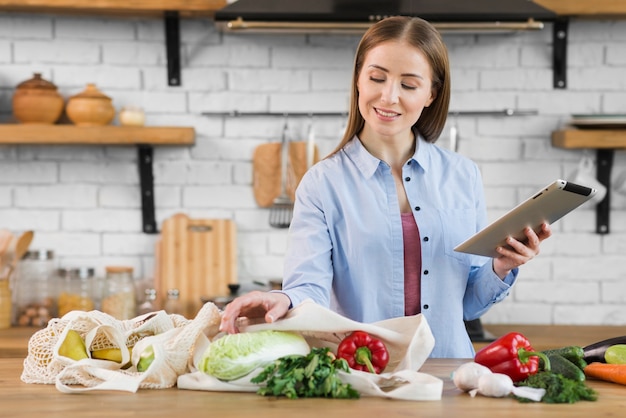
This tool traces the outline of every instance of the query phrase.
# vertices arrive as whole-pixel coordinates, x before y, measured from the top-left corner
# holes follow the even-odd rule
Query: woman
[[[479,317],[507,295],[517,276],[518,268],[538,254],[540,242],[551,235],[549,225],[544,225],[538,235],[528,228],[525,243],[509,238],[510,249],[498,248],[499,257],[492,259],[454,252],[454,247],[486,225],[486,213],[482,181],[477,166],[466,158],[434,145],[445,124],[449,106],[450,80],[447,50],[440,36],[433,26],[419,18],[390,17],[372,26],[362,38],[356,53],[348,125],[342,141],[333,153],[308,171],[298,187],[281,292],[253,292],[238,298],[225,308],[220,329],[229,333],[237,332],[236,319],[241,316],[264,317],[269,323],[285,315],[289,308],[310,299],[356,321],[367,322],[420,313],[425,316],[435,338],[435,346],[430,357],[473,357],[474,352],[463,321]]]

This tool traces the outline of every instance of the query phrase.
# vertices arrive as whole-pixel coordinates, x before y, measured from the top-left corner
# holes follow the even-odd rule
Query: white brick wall
[[[150,19],[124,19],[27,14],[0,14],[0,122],[10,124],[13,87],[37,71],[56,84],[66,98],[81,91],[91,81],[113,98],[116,108],[133,104],[145,108],[149,125],[194,126],[197,136],[194,147],[156,147],[154,154],[155,191],[158,222],[181,210],[193,217],[231,218],[237,222],[240,282],[280,278],[287,241],[286,232],[268,227],[268,211],[257,207],[252,191],[252,155],[257,145],[280,139],[283,118],[202,116],[201,112],[246,111],[344,112],[347,107],[353,55],[358,36],[222,35],[208,19],[181,20],[182,87],[168,87],[163,21]],[[446,35],[453,72],[452,110],[462,111],[516,109],[538,111],[538,115],[514,117],[450,117],[460,128],[460,152],[477,161],[483,173],[491,220],[555,177],[566,177],[575,169],[583,151],[552,148],[549,133],[561,127],[573,113],[626,113],[626,21],[571,21],[569,30],[567,90],[552,88],[551,29],[496,37],[487,35]],[[93,265],[101,275],[106,264],[123,263],[135,266],[137,279],[153,275],[155,235],[142,234],[136,151],[133,147],[63,146],[0,146],[0,225],[16,231],[35,229],[34,248],[53,248],[63,266]],[[595,209],[585,206],[554,225],[555,235],[543,245],[541,255],[523,268],[511,296],[484,316],[485,323],[626,324],[626,196],[612,194],[611,234],[595,234]],[[342,133],[344,117],[315,118],[316,135],[323,155],[332,149]],[[303,139],[309,119],[290,119],[290,136]],[[626,152],[618,151],[615,157],[614,179],[626,166]]]

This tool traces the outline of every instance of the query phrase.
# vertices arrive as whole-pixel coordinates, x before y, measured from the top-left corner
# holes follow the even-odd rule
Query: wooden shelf
[[[68,125],[12,124],[0,125],[0,144],[18,144],[22,145],[33,144],[64,145],[169,145],[193,145],[195,141],[195,129],[190,127],[157,127],[97,126],[92,127]]]
[[[573,129],[560,130],[552,132],[552,145],[556,147],[570,149],[596,149],[596,174],[598,181],[606,187],[607,192],[603,200],[596,205],[596,232],[599,234],[608,234],[610,230],[609,226],[610,210],[611,184],[611,173],[613,165],[614,153],[616,149],[626,149],[626,129]]]
[[[536,3],[552,11],[561,16],[573,16],[590,18],[605,17],[610,17],[614,18],[619,16],[626,17],[626,2],[622,0],[532,0]]]
[[[567,129],[552,132],[552,142],[553,146],[561,148],[574,148],[609,149],[626,148],[626,129]]]
[[[90,14],[140,16],[163,16],[164,11],[178,11],[182,17],[199,16],[213,16],[214,12],[227,5],[227,0],[134,0],[130,1],[126,0],[0,0],[0,10],[36,13],[50,13]]]
[[[195,141],[195,129],[188,127],[138,127],[116,126],[98,126],[90,127],[70,125],[14,124],[0,124],[0,144],[25,145],[130,145],[137,146],[137,161],[139,174],[142,214],[142,228],[145,233],[158,233],[155,214],[153,164],[153,145],[193,145]]]

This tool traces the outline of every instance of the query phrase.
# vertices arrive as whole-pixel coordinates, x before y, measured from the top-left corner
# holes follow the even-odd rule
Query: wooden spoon
[[[9,262],[8,250],[11,243],[14,237],[10,231],[6,229],[2,229],[0,232],[0,277],[4,277],[3,270],[3,265]]]
[[[10,243],[13,238],[13,235],[9,230],[5,229],[1,229],[0,232],[0,258],[5,253],[8,248]]]
[[[23,257],[27,251],[32,241],[35,233],[31,230],[22,233],[15,241],[14,246],[12,249],[12,258],[9,267],[7,277],[11,275],[17,264]]]
[[[24,256],[28,249],[32,241],[35,233],[31,230],[23,232],[18,239],[15,247],[14,260],[14,265]]]

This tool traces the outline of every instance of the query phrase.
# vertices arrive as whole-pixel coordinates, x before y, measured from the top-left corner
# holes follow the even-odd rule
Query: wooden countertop
[[[620,409],[626,407],[626,386],[591,380],[587,383],[599,392],[599,399],[595,402],[580,402],[572,405],[524,404],[512,399],[497,399],[477,396],[473,398],[455,388],[448,376],[466,359],[429,359],[420,370],[442,379],[445,383],[441,401],[412,402],[365,397],[357,400],[311,399],[290,400],[283,398],[263,397],[249,393],[223,393],[181,390],[175,388],[159,390],[140,390],[136,393],[97,391],[74,395],[61,394],[53,385],[34,385],[21,382],[22,362],[28,339],[34,330],[25,328],[0,330],[0,368],[0,399],[3,417],[61,416],[65,418],[149,416],[162,417],[182,416],[186,418],[203,417],[247,417],[264,418],[285,416],[338,418],[347,416],[422,417],[477,417],[506,415],[510,417],[590,417],[614,416]],[[520,325],[486,325],[485,329],[496,336],[512,331],[523,332],[537,349],[573,344],[583,345],[625,333],[624,327],[529,326]]]

